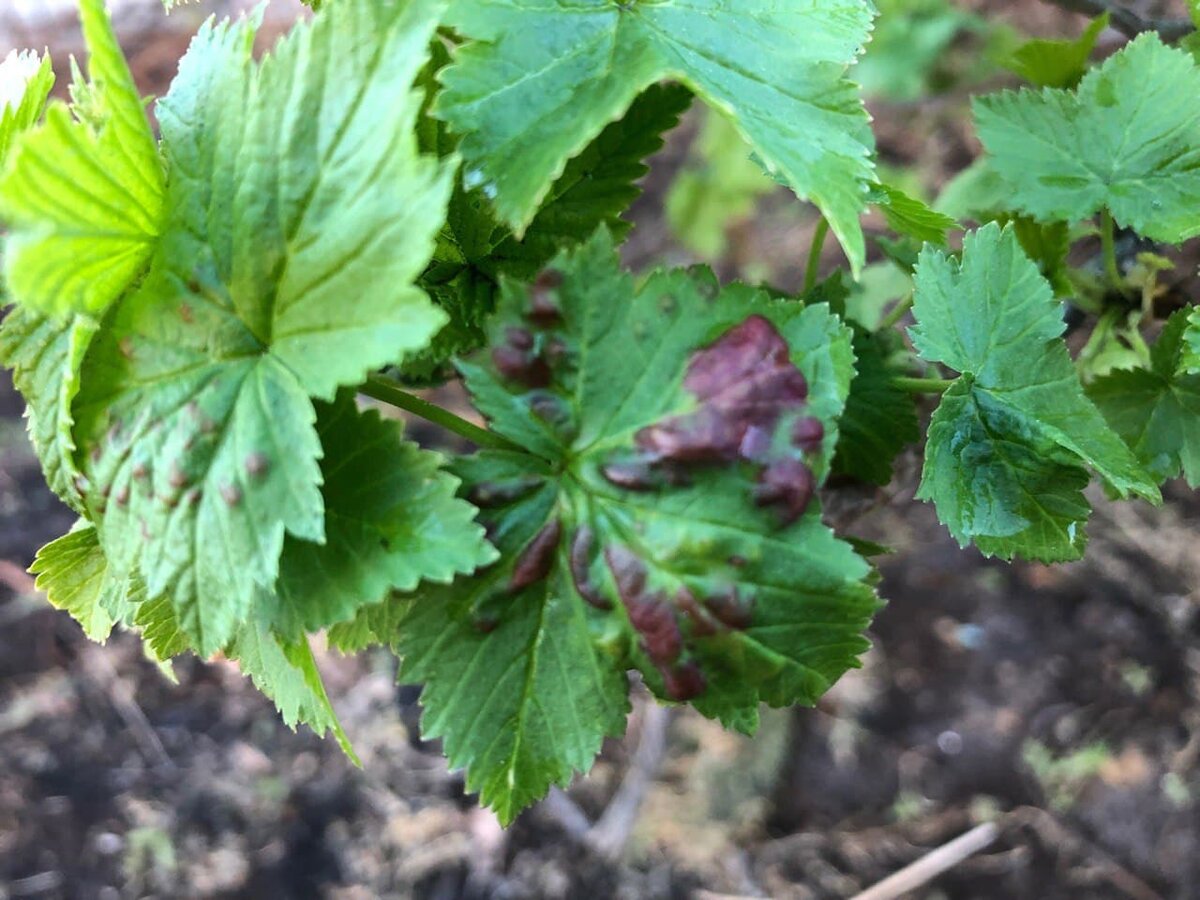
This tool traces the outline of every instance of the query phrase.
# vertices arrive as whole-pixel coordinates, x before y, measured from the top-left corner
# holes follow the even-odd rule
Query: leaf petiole
[[[1115,229],[1112,216],[1107,207],[1102,210],[1101,215],[1100,233],[1104,265],[1107,278],[1114,289],[1125,292],[1125,283],[1118,266],[1115,248]]]
[[[914,292],[909,292],[905,297],[898,301],[894,307],[880,321],[878,330],[882,331],[891,328],[897,324],[914,304]]]
[[[496,449],[522,451],[521,447],[493,431],[482,428],[447,410],[406,391],[395,381],[382,375],[376,374],[370,376],[365,383],[359,386],[358,391],[364,395],[404,410],[442,427],[470,441],[478,446]]]
[[[816,287],[824,244],[829,231],[829,222],[822,216],[818,221],[811,244],[806,269],[804,285],[805,294],[811,291]]]

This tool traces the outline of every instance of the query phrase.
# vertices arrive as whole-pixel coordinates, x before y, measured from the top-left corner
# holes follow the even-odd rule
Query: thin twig
[[[640,736],[630,767],[616,793],[588,836],[588,843],[601,855],[611,859],[619,857],[635,824],[642,801],[649,785],[659,769],[666,747],[666,735],[671,713],[651,699],[644,705]]]
[[[86,662],[95,674],[99,674],[109,700],[115,710],[130,730],[145,756],[154,764],[171,771],[176,767],[153,727],[126,684],[121,679],[107,655],[108,649],[94,646],[86,656]]]
[[[955,839],[931,851],[912,863],[868,889],[855,896],[854,900],[894,900],[916,890],[943,873],[994,843],[999,835],[999,830],[995,824],[990,822],[981,824]]]
[[[1174,42],[1196,30],[1194,25],[1189,19],[1159,18],[1145,17],[1121,5],[1103,0],[1042,0],[1066,10],[1086,15],[1094,18],[1108,12],[1113,27],[1131,38],[1145,32],[1156,31],[1165,42]]]

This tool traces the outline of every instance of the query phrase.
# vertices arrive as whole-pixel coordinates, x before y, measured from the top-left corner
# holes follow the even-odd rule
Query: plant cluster
[[[813,704],[867,649],[863,633],[880,604],[869,558],[882,550],[824,524],[820,496],[830,479],[886,485],[897,454],[925,439],[920,493],[959,542],[1003,559],[1072,560],[1084,554],[1092,479],[1113,496],[1160,502],[1160,484],[1179,475],[1200,485],[1200,311],[1164,297],[1162,248],[1200,235],[1200,72],[1190,50],[1144,33],[1097,66],[1088,66],[1103,20],[1076,42],[1023,45],[1012,65],[1032,86],[979,98],[973,115],[986,154],[932,208],[878,177],[869,118],[853,76],[877,12],[868,0],[332,0],[257,60],[255,18],[204,24],[150,121],[100,0],[79,0],[89,59],[64,100],[51,100],[51,61],[27,52],[0,66],[0,214],[6,299],[0,353],[27,402],[29,431],[51,487],[80,517],[76,528],[38,553],[37,584],[99,641],[117,626],[139,632],[154,659],[222,653],[239,664],[293,725],[301,721],[351,747],[327,699],[309,642],[318,631],[345,653],[386,644],[401,658],[400,679],[423,684],[424,728],[503,821],[591,763],[604,738],[624,731],[631,670],[658,696],[752,733],[760,705]],[[720,281],[704,267],[630,275],[617,255],[646,164],[692,102],[712,110],[713,139],[743,147],[733,173],[753,166],[814,205],[821,217],[802,294]],[[870,241],[913,287],[888,313],[865,314],[852,300],[869,252],[861,218],[873,205],[888,225]],[[479,449],[450,457],[419,447],[357,395],[392,404],[447,427]],[[485,429],[410,391],[461,377]],[[827,231],[842,245],[849,269],[819,281],[817,263]],[[1073,355],[1063,335],[1084,323],[1092,337]],[[924,436],[917,402],[937,399]],[[1094,244],[1099,265],[1071,265]]]

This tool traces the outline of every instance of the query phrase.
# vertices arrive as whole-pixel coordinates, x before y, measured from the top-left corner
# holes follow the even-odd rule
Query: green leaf
[[[253,621],[243,626],[228,653],[260,690],[274,701],[286,724],[294,730],[299,723],[308,724],[319,737],[332,732],[342,749],[355,765],[361,764],[330,703],[307,638],[302,637],[292,640],[282,639],[263,622]]]
[[[483,528],[474,521],[477,509],[454,497],[459,481],[441,470],[442,457],[401,439],[401,423],[381,418],[376,411],[359,412],[348,393],[332,404],[318,405],[318,426],[324,454],[322,464],[326,543],[315,544],[295,539],[285,540],[276,592],[284,628],[314,631],[354,617],[359,608],[382,603],[389,591],[412,591],[422,580],[445,583],[496,560],[496,551],[485,541]]]
[[[55,81],[51,60],[48,54],[42,57],[31,51],[13,51],[0,64],[0,170],[2,170],[14,140],[21,134],[33,127],[41,116]]]
[[[429,738],[443,738],[445,753],[453,766],[467,769],[467,789],[480,792],[481,802],[493,808],[503,823],[508,825],[521,809],[543,796],[552,783],[565,787],[575,772],[588,770],[605,737],[622,734],[628,708],[626,678],[594,643],[588,614],[557,575],[555,588],[537,584],[511,599],[511,607],[497,620],[471,621],[471,604],[505,574],[500,569],[465,587],[424,595],[408,604],[395,632],[395,647],[404,660],[398,677],[405,682],[424,682],[422,732]],[[520,506],[507,523],[501,549],[520,549],[529,528],[538,529],[544,523]],[[531,502],[544,517],[548,491]]]
[[[821,208],[856,270],[864,263],[863,239],[858,221],[871,171],[872,136],[857,88],[845,73],[868,39],[874,9],[860,0],[817,0],[797,7],[757,1],[733,5],[717,0],[571,4],[561,0],[466,0],[451,5],[447,23],[472,40],[455,53],[454,64],[440,74],[444,87],[434,111],[464,137],[460,148],[468,167],[468,181],[493,194],[499,215],[519,232],[529,222],[559,171],[609,123],[620,116],[646,87],[665,78],[680,80],[716,109],[730,116],[769,171]]]
[[[1062,88],[1074,88],[1085,74],[1091,54],[1100,35],[1109,25],[1110,17],[1107,12],[1092,21],[1079,38],[1072,40],[1031,40],[1015,50],[1009,59],[1003,61],[1005,66],[1037,87]]]
[[[1200,374],[1184,374],[1181,363],[1185,348],[1183,341],[1188,312],[1182,310],[1173,315],[1152,350],[1150,367],[1112,371],[1089,385],[1088,393],[1116,432],[1121,436],[1151,473],[1160,480],[1176,477],[1182,471],[1192,489],[1200,486]]]
[[[169,593],[181,625],[202,656],[224,647],[249,617],[254,598],[275,585],[285,535],[318,543],[326,538],[313,399],[331,399],[337,390],[425,345],[446,319],[413,284],[428,262],[450,188],[450,170],[418,155],[412,131],[421,98],[410,90],[442,7],[422,0],[396,5],[375,0],[346,0],[291,33],[259,67],[252,63],[253,24],[206,24],[183,61],[177,81],[157,108],[170,175],[165,229],[144,283],[115,307],[89,353],[75,412],[88,489],[87,504],[109,559],[121,572],[137,564],[152,597]],[[325,79],[330,66],[337,69],[337,91]]]
[[[899,235],[910,237],[922,243],[927,242],[942,246],[946,244],[946,232],[957,227],[957,222],[951,217],[936,211],[923,202],[889,185],[880,183],[873,185],[867,200],[878,207],[884,215],[889,227]]]
[[[903,374],[903,369],[893,364],[891,358],[897,349],[898,335],[892,330],[873,334],[857,329],[853,340],[857,373],[851,387],[844,414],[839,422],[840,436],[833,465],[833,472],[872,484],[885,485],[892,481],[893,461],[904,448],[919,441],[920,433],[916,407],[912,396],[894,386],[893,377]]]
[[[85,354],[98,328],[93,321],[83,316],[73,316],[64,323],[58,323],[43,315],[17,306],[9,312],[0,326],[0,363],[12,369],[14,383],[26,401],[27,427],[48,484],[58,496],[80,513],[85,511],[78,483],[79,473],[74,457],[76,447],[73,431],[72,405],[80,387],[80,373]]]
[[[1177,243],[1200,233],[1200,109],[1191,99],[1200,94],[1200,73],[1187,53],[1166,47],[1155,34],[1143,34],[1085,76],[1077,91],[1005,92],[981,98],[974,104],[979,135],[990,155],[990,165],[1013,188],[1012,205],[1042,220],[1080,221],[1107,207],[1118,223],[1154,240]]]
[[[169,602],[162,599],[147,601],[144,582],[134,573],[121,574],[113,571],[103,551],[95,527],[82,521],[76,529],[40,549],[30,572],[36,575],[36,587],[46,592],[50,604],[67,612],[80,623],[89,639],[104,642],[117,623],[140,630],[151,658],[161,662],[189,649],[186,640],[178,629]]]
[[[5,256],[5,277],[14,300],[33,309],[58,316],[74,312],[100,314],[144,273],[160,233],[164,188],[163,170],[143,106],[104,9],[103,0],[79,0],[83,32],[89,51],[91,116],[88,121],[75,121],[64,103],[51,104],[44,125],[25,133],[17,143],[0,184],[0,214],[10,227]]]
[[[666,197],[665,210],[672,231],[684,246],[701,257],[712,261],[725,251],[727,228],[751,213],[760,197],[774,189],[774,182],[764,174],[761,166],[752,159],[748,145],[729,118],[707,109],[700,132],[691,149],[686,167],[676,176]]]
[[[405,660],[401,678],[426,681],[426,731],[444,738],[451,763],[468,768],[468,783],[505,817],[588,764],[605,736],[619,730],[625,710],[624,670],[636,667],[659,697],[691,701],[704,713],[748,729],[760,703],[813,703],[867,646],[861,634],[877,605],[865,562],[823,525],[813,491],[827,471],[854,371],[850,331],[822,304],[803,305],[742,286],[721,288],[707,271],[657,272],[638,285],[621,268],[610,236],[603,232],[573,254],[561,256],[533,290],[509,283],[491,332],[492,358],[461,366],[476,403],[495,428],[532,452],[488,452],[459,461],[455,468],[501,554],[499,562],[447,588],[422,588],[415,597],[370,610],[334,635],[339,646],[357,646],[373,637],[394,644]]]
[[[46,593],[48,601],[55,607],[69,613],[82,627],[85,633],[91,640],[105,642],[116,623],[101,601],[108,568],[94,528],[90,526],[71,532],[40,549],[29,571],[36,576],[35,586]]]
[[[1061,335],[1066,327],[1050,286],[1021,249],[1013,229],[990,224],[966,237],[961,263],[929,247],[922,253],[917,271],[912,340],[921,357],[964,374],[946,394],[929,428],[923,480],[917,497],[934,501],[940,518],[962,545],[972,541],[986,554],[1010,558],[1017,554],[1045,561],[1079,558],[1084,546],[1083,526],[1090,510],[1082,495],[1089,466],[1120,496],[1134,494],[1157,503],[1159,496],[1156,484],[1084,394]]]

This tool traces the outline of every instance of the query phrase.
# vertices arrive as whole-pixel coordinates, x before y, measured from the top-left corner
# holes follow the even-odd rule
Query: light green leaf
[[[459,481],[441,470],[442,457],[401,439],[401,423],[383,419],[375,411],[359,412],[349,394],[332,403],[318,405],[318,426],[324,454],[322,465],[326,543],[315,544],[295,539],[285,541],[277,586],[280,622],[287,629],[315,631],[353,617],[361,607],[380,604],[390,591],[411,591],[422,581],[445,583],[496,560],[496,551],[485,541],[483,527],[475,523],[476,508],[454,497]]]
[[[461,136],[469,184],[477,183],[494,196],[499,216],[520,231],[530,220],[558,173],[607,123],[619,117],[645,88],[666,77],[684,82],[712,107],[731,117],[769,171],[820,208],[841,241],[855,271],[865,262],[863,240],[858,221],[871,171],[872,138],[863,104],[846,71],[868,39],[874,8],[864,0],[821,0],[788,6],[757,0],[732,5],[722,0],[671,0],[625,3],[597,0],[575,3],[564,0],[466,0],[452,4],[447,22],[472,41],[456,51],[454,64],[440,74],[445,89],[434,108]]]
[[[1173,316],[1152,349],[1150,367],[1112,371],[1089,385],[1088,393],[1116,432],[1123,438],[1150,472],[1161,480],[1176,477],[1182,472],[1192,488],[1200,487],[1200,374],[1184,374],[1182,367],[1184,329],[1187,325],[1187,312],[1181,310]]]
[[[1003,61],[1005,66],[1037,87],[1062,88],[1074,88],[1085,74],[1090,56],[1101,33],[1108,27],[1110,17],[1107,12],[1092,21],[1079,38],[1072,40],[1052,40],[1038,39],[1029,41],[1014,51],[1009,59]]]
[[[1013,230],[992,224],[966,236],[961,263],[929,248],[922,253],[916,276],[915,325],[909,332],[921,357],[964,373],[940,405],[927,440],[925,471],[918,497],[934,501],[940,518],[962,545],[973,541],[984,553],[1010,558],[1017,554],[1047,561],[1076,558],[1083,553],[1083,525],[1090,510],[1081,495],[1089,466],[1120,496],[1136,495],[1158,502],[1158,487],[1085,396],[1061,336],[1066,326],[1049,285],[1021,249]]]
[[[425,681],[426,730],[443,738],[452,764],[468,767],[468,784],[505,817],[588,764],[605,736],[619,730],[625,709],[623,670],[637,667],[654,693],[676,701],[689,700],[706,714],[748,729],[762,700],[775,705],[813,702],[867,647],[861,633],[877,605],[865,562],[823,525],[812,490],[827,473],[854,371],[850,331],[824,305],[775,300],[742,285],[722,289],[706,271],[657,272],[639,284],[621,270],[611,238],[603,231],[576,252],[558,257],[536,291],[509,283],[491,335],[492,358],[462,365],[475,401],[496,429],[534,452],[488,452],[459,461],[455,468],[501,554],[500,561],[446,588],[422,588],[414,597],[369,610],[334,635],[339,646],[357,646],[374,638],[394,644],[405,660],[400,677]]]
[[[1058,90],[1005,92],[980,98],[974,105],[979,135],[990,155],[989,165],[1012,187],[1014,207],[1043,220],[1080,221],[1107,207],[1118,223],[1154,240],[1177,243],[1200,233],[1200,108],[1192,99],[1200,94],[1200,71],[1187,53],[1167,47],[1153,34],[1143,34],[1086,75],[1075,92]]]
[[[135,573],[121,574],[113,571],[101,547],[96,529],[82,520],[75,530],[40,549],[30,572],[37,576],[35,586],[45,591],[51,604],[66,611],[80,623],[89,639],[104,642],[117,623],[140,630],[151,658],[160,662],[188,650],[188,645],[175,625],[169,603],[163,600],[147,601],[144,583]]]
[[[759,198],[775,189],[775,184],[752,158],[749,146],[729,118],[707,109],[700,132],[690,151],[687,165],[675,178],[667,195],[665,209],[672,231],[683,245],[703,259],[714,260],[725,251],[727,229],[752,212]]]
[[[31,51],[13,51],[0,63],[0,170],[2,170],[14,140],[21,134],[33,127],[41,116],[55,81],[51,60],[48,54],[42,57]]]
[[[161,228],[164,187],[163,170],[143,106],[104,9],[103,0],[79,0],[83,32],[89,51],[90,95],[98,121],[75,121],[65,104],[51,104],[44,124],[24,135],[15,146],[5,174],[0,180],[0,213],[10,229],[5,258],[5,276],[14,300],[33,309],[60,316],[74,312],[100,314],[145,272]]]
[[[410,90],[441,9],[437,3],[348,0],[293,31],[259,67],[252,62],[253,24],[206,24],[183,61],[178,79],[157,108],[169,170],[166,226],[145,282],[115,308],[90,351],[75,411],[91,514],[111,563],[121,571],[137,564],[152,597],[169,593],[181,626],[203,656],[222,648],[249,619],[254,598],[275,585],[285,534],[317,543],[325,539],[313,397],[321,399],[424,346],[446,319],[413,284],[428,262],[450,188],[450,170],[418,155],[412,133],[421,98]],[[337,90],[325,76],[335,67]]]
[[[106,641],[116,623],[101,601],[108,568],[94,528],[89,526],[71,532],[40,549],[29,571],[36,576],[35,586],[46,593],[48,601],[54,606],[69,613],[82,627],[86,635],[92,640],[102,642]]]
[[[866,51],[853,76],[869,97],[880,97],[896,101],[915,101],[934,93],[947,80],[946,63],[952,56],[956,40],[965,32],[978,31],[989,24],[978,17],[959,8],[949,0],[876,0],[879,16]]]

